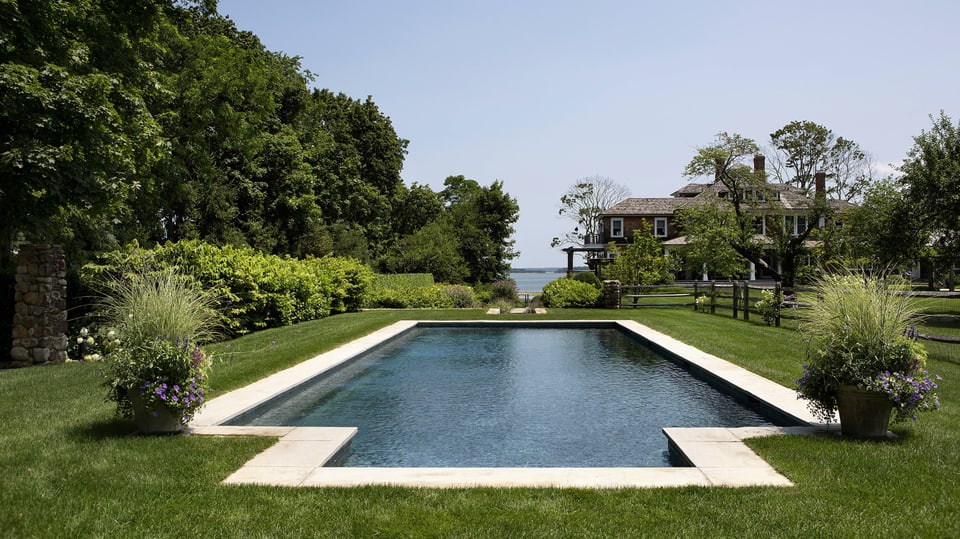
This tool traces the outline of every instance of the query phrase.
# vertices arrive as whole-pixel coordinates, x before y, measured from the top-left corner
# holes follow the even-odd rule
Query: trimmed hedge
[[[248,247],[216,246],[198,241],[184,241],[175,243],[169,242],[147,250],[134,242],[120,249],[102,254],[97,263],[88,264],[80,271],[83,285],[95,290],[103,279],[128,273],[160,270],[174,268],[193,279],[214,295],[224,330],[233,335],[246,333],[254,330],[298,323],[360,308],[374,275],[369,267],[353,259],[329,257],[301,260],[262,253]]]
[[[473,307],[477,301],[473,289],[467,286],[460,285],[434,284],[432,274],[377,274],[364,303],[364,307],[375,308],[466,308]]]
[[[550,282],[544,286],[541,298],[545,306],[557,308],[587,308],[597,306],[603,293],[591,284],[564,277]]]

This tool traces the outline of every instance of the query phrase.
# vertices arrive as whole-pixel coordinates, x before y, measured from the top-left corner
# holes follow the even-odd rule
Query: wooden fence
[[[715,314],[718,309],[726,309],[731,311],[733,317],[749,320],[751,314],[763,316],[756,304],[762,297],[762,290],[771,290],[780,301],[774,304],[772,324],[779,326],[785,311],[790,312],[790,308],[797,308],[801,306],[796,300],[796,296],[792,294],[784,296],[780,283],[759,283],[748,281],[683,281],[668,285],[634,285],[621,287],[621,307],[642,307],[685,306]]]

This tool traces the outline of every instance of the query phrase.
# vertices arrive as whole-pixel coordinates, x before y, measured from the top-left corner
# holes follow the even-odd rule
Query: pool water
[[[327,374],[230,422],[239,425],[348,426],[359,427],[344,466],[435,467],[640,467],[672,465],[663,427],[726,427],[772,425],[763,415],[721,392],[619,330],[611,328],[430,328],[417,328]]]

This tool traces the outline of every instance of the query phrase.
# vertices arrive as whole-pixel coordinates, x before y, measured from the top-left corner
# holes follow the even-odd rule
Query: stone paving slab
[[[248,461],[237,471],[229,476],[223,483],[230,484],[244,484],[248,483],[287,486],[295,486],[299,484],[316,469],[322,469],[333,458],[346,448],[357,431],[356,427],[206,427],[192,429],[191,434],[214,435],[245,435],[276,436],[280,431],[284,431],[277,443]]]
[[[299,486],[313,471],[315,467],[258,467],[245,465],[225,479],[222,483],[235,485],[248,484],[255,484],[269,486]]]
[[[372,485],[384,485],[441,488],[489,487],[504,488],[528,487],[583,488],[624,488],[671,487],[695,485],[709,486],[710,482],[697,468],[348,468],[318,468],[302,481],[298,486],[333,487]]]

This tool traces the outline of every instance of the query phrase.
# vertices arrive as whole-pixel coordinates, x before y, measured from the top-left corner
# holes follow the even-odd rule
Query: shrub
[[[371,286],[373,288],[418,287],[428,287],[434,285],[435,281],[433,275],[429,273],[402,273],[398,274],[376,274]]]
[[[504,279],[493,282],[489,288],[490,297],[489,300],[493,302],[501,301],[512,302],[516,302],[518,297],[517,287],[516,282],[512,279]]]
[[[589,284],[593,286],[598,290],[602,289],[602,282],[596,274],[590,271],[582,271],[574,274],[573,279],[577,281],[582,282]]]
[[[601,297],[601,291],[586,283],[569,278],[561,278],[548,283],[543,289],[542,300],[545,306],[560,308],[595,307]]]
[[[461,285],[450,285],[445,287],[444,292],[450,302],[450,306],[454,308],[468,308],[473,307],[476,301],[472,288]]]
[[[364,302],[364,306],[370,308],[468,308],[474,306],[477,300],[473,289],[467,286],[459,285],[434,284],[431,274],[380,274],[375,277],[373,285]]]
[[[261,253],[249,247],[216,246],[197,241],[160,244],[151,249],[143,249],[135,242],[100,256],[98,263],[85,265],[81,272],[81,279],[87,287],[126,275],[176,268],[179,273],[215,297],[222,327],[230,334],[241,334],[257,329],[287,325],[323,317],[333,313],[359,309],[373,277],[372,271],[365,265],[353,259],[329,257],[300,260]]]
[[[775,291],[764,288],[761,292],[761,299],[755,303],[757,310],[765,322],[768,326],[773,325],[779,315],[780,307],[782,300],[782,293],[779,289]]]

